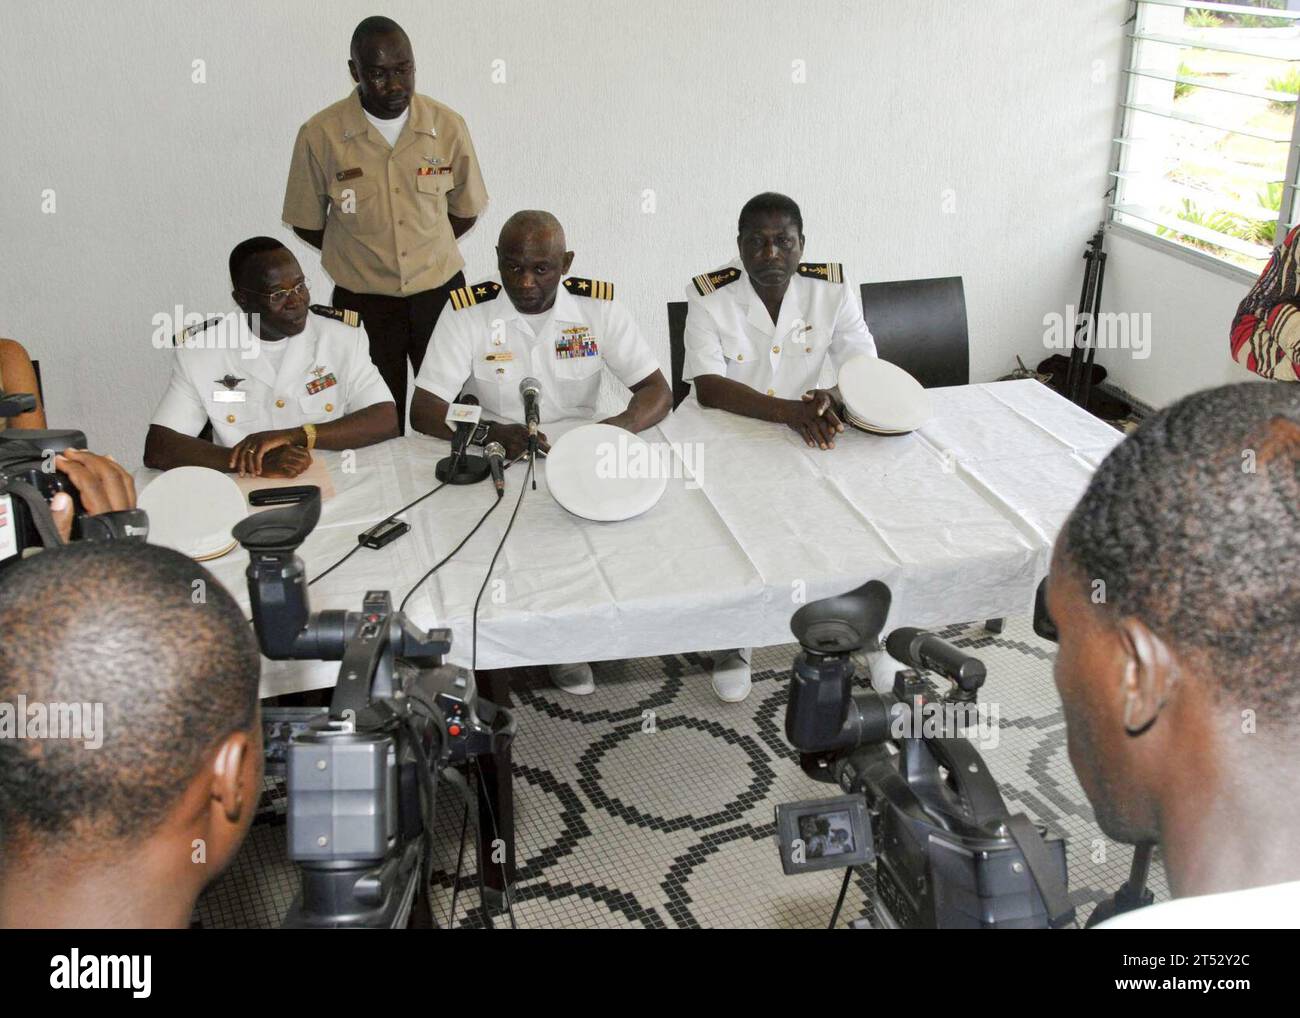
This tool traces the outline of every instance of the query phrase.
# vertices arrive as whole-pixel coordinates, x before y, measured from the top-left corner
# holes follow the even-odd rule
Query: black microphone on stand
[[[477,419],[461,420],[457,419],[454,426],[455,430],[451,443],[451,453],[453,460],[452,470],[455,471],[466,451],[477,424]],[[463,394],[458,399],[456,405],[460,407],[479,407],[479,401],[477,397],[471,394]],[[454,411],[449,408],[448,423],[452,420]],[[481,417],[481,410],[478,416],[474,414],[474,418]]]
[[[459,485],[476,483],[488,477],[489,467],[483,457],[467,454],[467,448],[482,414],[477,397],[466,393],[456,402],[449,405],[445,420],[448,426],[454,428],[450,454],[438,462],[435,469],[435,476],[439,481]]]
[[[484,450],[488,460],[489,466],[498,497],[502,497],[504,493],[504,465],[505,451],[501,443],[495,441],[487,444]]]
[[[530,463],[535,464],[535,460],[537,449],[540,412],[540,385],[536,378],[528,377],[521,381],[519,391],[524,402],[525,420],[529,437],[529,450]],[[534,471],[532,486],[536,489],[536,476]]]

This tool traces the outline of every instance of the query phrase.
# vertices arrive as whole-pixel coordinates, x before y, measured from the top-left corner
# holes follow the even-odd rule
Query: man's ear
[[[567,274],[574,259],[574,252],[570,251],[566,251],[562,269],[562,274]]]
[[[240,289],[237,288],[232,290],[231,294],[232,298],[242,311],[251,314],[257,309],[249,307],[249,302]]]
[[[214,804],[219,806],[227,822],[237,826],[256,808],[262,768],[261,754],[247,732],[237,731],[227,736],[220,745],[213,759],[211,771],[212,779],[211,794]]]
[[[353,81],[359,84],[359,75],[355,63],[351,58],[346,62]]]
[[[1129,617],[1120,621],[1119,631],[1122,650],[1126,657],[1122,686],[1125,699],[1124,724],[1130,734],[1140,734],[1150,728],[1156,721],[1172,693],[1178,674],[1176,658],[1164,641],[1138,619]]]

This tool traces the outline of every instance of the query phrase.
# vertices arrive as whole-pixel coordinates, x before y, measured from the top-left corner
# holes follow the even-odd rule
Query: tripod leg
[[[504,890],[515,881],[516,869],[512,772],[512,744],[506,743],[497,753],[476,759],[482,785],[477,789],[478,807],[478,862],[489,897],[499,899],[494,904],[504,905]],[[510,702],[509,684],[510,671],[506,669],[477,671],[476,678],[480,694],[499,706],[508,707]]]
[[[1099,903],[1087,921],[1086,927],[1090,928],[1116,915],[1150,905],[1154,899],[1153,894],[1145,886],[1155,845],[1148,843],[1136,845],[1128,879],[1113,896]]]

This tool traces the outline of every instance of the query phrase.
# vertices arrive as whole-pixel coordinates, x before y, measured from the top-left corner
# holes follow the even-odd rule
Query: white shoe
[[[558,664],[549,666],[548,671],[552,684],[562,691],[574,695],[588,695],[596,692],[592,670],[589,664],[585,663]]]
[[[747,648],[717,652],[712,667],[712,685],[715,693],[721,701],[728,703],[737,703],[746,699],[752,688],[750,661],[752,656],[752,649]]]

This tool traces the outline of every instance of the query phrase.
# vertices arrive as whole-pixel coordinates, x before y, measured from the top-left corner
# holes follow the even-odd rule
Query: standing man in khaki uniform
[[[358,87],[352,94],[315,115],[298,132],[288,179],[282,217],[301,238],[322,251],[322,264],[335,282],[332,305],[358,312],[369,336],[371,357],[396,400],[400,425],[404,429],[407,411],[407,360],[418,373],[433,329],[451,292],[464,285],[463,262],[455,240],[471,227],[488,199],[466,123],[456,112],[416,92],[412,44],[401,27],[387,17],[369,17],[358,25],[352,37],[348,67]]]

